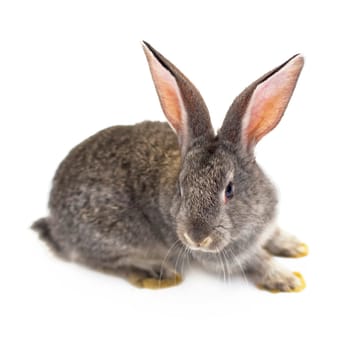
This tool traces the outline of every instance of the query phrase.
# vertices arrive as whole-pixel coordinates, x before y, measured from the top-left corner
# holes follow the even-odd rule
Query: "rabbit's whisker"
[[[160,268],[159,281],[159,286],[162,279],[164,266],[166,262],[167,261],[169,256],[178,245],[180,242],[180,240],[178,238],[171,246],[168,250],[161,264]]]
[[[226,274],[223,259],[222,261],[222,256],[220,255],[220,251],[221,250],[217,249],[217,254],[216,254],[219,261],[220,262],[221,272],[223,272],[223,280],[225,284],[226,281]]]
[[[184,249],[182,245],[180,248],[179,246],[179,250],[175,264],[175,270],[176,272],[180,271],[180,260],[183,255],[184,251]]]
[[[226,255],[224,251],[225,250],[222,250],[220,251],[223,257],[225,269],[226,271],[227,282],[229,282],[230,273],[230,269],[228,264],[228,260]]]
[[[241,275],[243,276],[244,280],[247,283],[245,284],[249,284],[246,276],[244,268],[243,268],[241,263],[239,259],[238,259],[236,255],[233,251],[229,245],[228,247],[229,251],[231,255],[233,258],[233,259],[240,269],[241,271]]]
[[[181,268],[181,274],[184,275],[185,267],[185,260],[188,259],[188,255],[189,253],[188,248],[186,245],[184,248],[183,258]]]

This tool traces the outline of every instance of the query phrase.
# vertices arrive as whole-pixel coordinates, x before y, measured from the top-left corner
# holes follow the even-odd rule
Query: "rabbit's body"
[[[52,248],[62,257],[91,264],[95,267],[116,269],[132,260],[138,259],[156,260],[162,262],[165,258],[177,265],[177,257],[183,253],[180,245],[173,247],[178,238],[176,234],[176,218],[173,214],[176,186],[180,169],[180,153],[176,137],[167,123],[155,122],[144,122],[131,126],[116,126],[101,131],[89,138],[73,149],[59,167],[54,178],[49,204],[50,216],[46,221]],[[263,225],[253,230],[249,221],[247,229],[243,230],[239,240],[235,240],[224,250],[224,254],[231,259],[226,259],[206,252],[192,252],[193,256],[209,269],[222,271],[224,263],[229,274],[242,267],[253,254],[259,239],[264,243],[274,231],[275,225]],[[274,219],[275,207],[276,203],[274,199],[266,213],[260,213]],[[267,208],[267,203],[261,207]],[[236,260],[232,259],[235,253]]]
[[[228,275],[249,272],[257,283],[270,290],[290,291],[303,289],[302,277],[282,268],[273,261],[272,255],[300,256],[306,253],[305,246],[293,236],[286,235],[277,228],[275,221],[277,201],[275,189],[255,161],[253,150],[255,143],[276,125],[285,109],[303,63],[299,57],[292,59],[252,84],[234,102],[218,135],[214,136],[207,109],[198,91],[172,64],[147,44],[145,50],[163,109],[170,123],[145,122],[131,126],[117,126],[106,129],[89,138],[73,149],[59,167],[54,178],[49,204],[50,216],[36,222],[33,226],[50,245],[57,254],[66,259],[80,262],[93,267],[123,275],[133,283],[139,286],[154,288],[173,285],[180,281],[186,257],[192,257],[208,269]],[[274,90],[270,101],[270,79],[275,89],[286,78],[288,89],[281,91],[282,99]],[[258,106],[267,100],[262,108],[266,116],[262,115]]]

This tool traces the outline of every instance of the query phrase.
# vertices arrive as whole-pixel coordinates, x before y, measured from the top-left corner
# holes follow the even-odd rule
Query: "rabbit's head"
[[[274,188],[255,161],[254,148],[258,141],[278,124],[288,104],[303,66],[303,57],[297,54],[280,66],[266,74],[246,88],[233,102],[217,135],[214,134],[207,108],[199,92],[187,78],[170,62],[148,44],[144,43],[144,49],[163,111],[170,125],[177,135],[181,151],[181,168],[178,179],[177,188],[171,211],[176,220],[176,228],[179,239],[190,249],[208,252],[218,252],[234,241],[245,246],[248,236],[262,232],[275,216],[277,200]]]

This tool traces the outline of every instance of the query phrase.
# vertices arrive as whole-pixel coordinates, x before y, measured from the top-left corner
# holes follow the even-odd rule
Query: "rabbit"
[[[256,144],[280,122],[304,64],[303,56],[298,54],[252,83],[234,100],[217,134],[213,131],[208,110],[198,90],[175,66],[149,44],[143,41],[143,47],[161,106],[168,123],[148,121],[129,126],[113,126],[97,133],[75,147],[61,163],[54,177],[49,202],[50,215],[37,221],[31,226],[59,257],[122,277],[138,287],[155,289],[177,285],[182,281],[187,258],[211,272],[224,275],[243,274],[259,287],[274,292],[299,292],[306,286],[301,273],[290,271],[279,265],[273,256],[298,257],[307,255],[308,247],[298,239],[280,229],[276,222],[278,200],[274,186],[256,162],[254,152]]]

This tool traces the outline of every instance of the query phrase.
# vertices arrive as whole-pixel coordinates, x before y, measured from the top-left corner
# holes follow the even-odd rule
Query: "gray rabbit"
[[[147,121],[131,126],[115,126],[99,132],[75,147],[60,165],[54,178],[49,202],[50,216],[37,221],[32,226],[59,257],[124,277],[138,287],[152,288],[169,287],[181,282],[186,258],[198,262],[207,269],[225,275],[244,273],[259,286],[270,291],[301,291],[305,286],[303,277],[282,267],[274,260],[273,256],[297,257],[307,255],[307,246],[294,237],[281,230],[276,223],[277,198],[275,188],[255,161],[254,148],[258,141],[278,124],[287,106],[304,63],[303,56],[297,55],[248,86],[233,102],[217,135],[213,131],[208,110],[199,92],[177,68],[145,41],[143,47],[163,111],[169,123]]]

